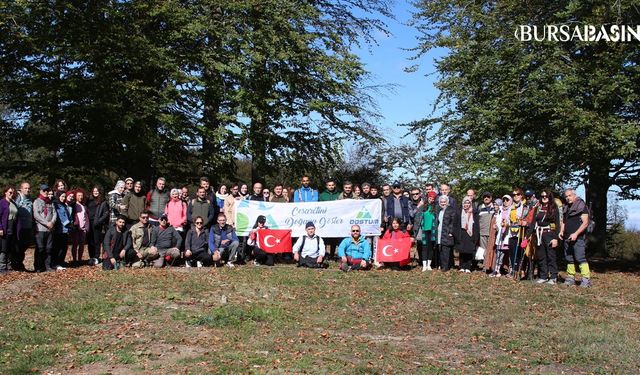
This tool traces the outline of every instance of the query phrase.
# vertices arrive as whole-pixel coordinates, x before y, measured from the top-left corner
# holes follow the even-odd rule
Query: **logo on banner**
[[[377,252],[377,256],[376,258],[378,262],[399,262],[407,260],[409,258],[411,245],[411,238],[404,238],[400,239],[387,239],[385,240],[381,239],[378,241]]]
[[[380,219],[373,219],[373,218],[370,212],[364,207],[356,214],[356,219],[351,219],[350,222],[351,225],[379,225],[380,221]]]
[[[292,252],[291,230],[266,229],[257,231],[258,243],[259,248],[268,253],[281,253]]]

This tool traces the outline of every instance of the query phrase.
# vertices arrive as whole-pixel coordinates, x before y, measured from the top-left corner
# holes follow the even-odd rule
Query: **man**
[[[351,237],[345,238],[340,244],[338,248],[338,255],[341,259],[341,270],[345,272],[352,270],[362,270],[370,268],[371,251],[371,247],[368,241],[367,241],[360,235],[361,231],[359,225],[353,225],[351,228]]]
[[[465,196],[471,200],[474,213],[477,213],[478,211],[478,202],[476,201],[477,195],[475,194],[477,194],[475,189],[468,189]]]
[[[206,197],[211,203],[216,202],[216,199],[215,190],[210,184],[210,180],[206,177],[204,176],[200,178],[200,183],[199,187],[201,187],[205,189]]]
[[[298,263],[298,266],[312,268],[324,268],[327,266],[323,262],[325,254],[325,245],[323,239],[319,236],[315,234],[315,226],[313,222],[310,221],[305,225],[306,235],[299,237],[293,247],[294,260]]]
[[[253,201],[265,201],[265,200],[262,193],[263,189],[263,185],[259,182],[257,182],[253,184],[253,193],[246,199]]]
[[[52,194],[48,185],[42,184],[40,187],[40,194],[33,204],[33,216],[36,223],[36,248],[34,256],[34,268],[36,272],[52,271],[54,266],[55,260],[53,257],[53,232],[57,218],[57,214],[55,209],[51,200]]]
[[[239,185],[234,183],[231,187],[229,196],[225,199],[224,206],[224,214],[227,219],[228,224],[235,227],[235,201],[244,199],[239,192]],[[213,225],[214,223],[210,223]]]
[[[157,228],[153,225],[150,224],[150,212],[145,210],[139,215],[139,222],[132,226],[130,230],[131,242],[131,247],[135,253],[135,257],[127,259],[127,264],[131,264],[134,268],[141,268],[145,266],[145,263],[149,263],[154,261],[160,257],[156,246],[157,236]]]
[[[181,187],[180,198],[184,203],[188,205],[189,201],[189,189],[187,185],[185,185]]]
[[[196,197],[189,202],[187,215],[187,219],[191,224],[191,228],[195,230],[195,218],[199,216],[204,219],[203,229],[209,229],[218,213],[218,206],[207,199],[206,194],[206,189],[202,186],[197,189]]]
[[[368,199],[379,199],[378,188],[375,186],[371,186],[370,191],[370,198]]]
[[[319,197],[318,196],[318,191],[310,187],[310,179],[308,175],[303,175],[301,179],[301,184],[302,186],[298,189],[294,191],[294,202],[317,202]]]
[[[276,183],[273,189],[273,193],[270,197],[270,202],[281,203],[287,203],[288,201],[288,197],[284,196],[283,193],[283,184],[281,183]]]
[[[340,192],[336,188],[336,184],[335,180],[331,179],[330,179],[326,181],[325,186],[325,190],[321,193],[319,197],[319,201],[333,201],[339,199]]]
[[[567,208],[564,213],[564,220],[561,224],[559,238],[564,240],[564,245],[565,257],[567,261],[567,277],[565,278],[564,285],[572,286],[576,284],[575,278],[577,262],[582,278],[580,286],[586,288],[591,286],[589,265],[586,256],[586,232],[589,225],[589,210],[585,202],[578,196],[573,188],[569,188],[565,190],[565,198],[567,202]]]
[[[489,256],[489,253],[493,253],[494,250],[488,248],[489,243],[489,239],[492,233],[492,228],[494,233],[496,229],[492,226],[495,224],[494,215],[495,211],[491,192],[485,191],[482,195],[482,202],[477,209],[479,221],[479,246],[485,250],[485,259],[493,259],[493,256]],[[485,267],[483,268],[488,269],[492,267]]]
[[[18,249],[14,257],[11,259],[12,269],[16,271],[25,271],[24,261],[26,251],[30,245],[34,242],[33,227],[33,203],[30,197],[30,184],[27,182],[22,182],[18,191],[18,195],[15,201],[18,211],[17,215],[19,220]]]
[[[361,186],[362,190],[362,194],[361,195],[362,199],[375,199],[378,197],[372,196],[371,189],[371,184],[367,182],[363,182]]]
[[[423,199],[420,189],[414,186],[410,191],[410,197],[408,202],[409,214],[412,223],[414,222],[416,214],[419,208],[424,205],[425,201]]]
[[[343,184],[343,189],[342,193],[339,194],[337,199],[339,200],[348,199],[360,199],[356,197],[355,197],[353,193],[353,185],[351,181],[345,181]]]
[[[386,214],[387,206],[387,198],[391,196],[391,186],[388,184],[384,184],[382,187],[382,196],[380,196],[381,201],[382,201],[381,224],[381,232],[385,232],[384,231],[388,225],[388,219],[389,219]]]
[[[133,185],[133,190],[123,198],[122,202],[125,207],[124,212],[126,212],[127,220],[126,224],[127,228],[131,228],[139,219],[140,214],[145,210],[147,202],[146,197],[142,192],[142,181],[135,181]]]
[[[125,229],[126,221],[126,217],[123,215],[119,215],[115,220],[114,225],[110,226],[105,235],[103,243],[104,254],[103,265],[103,270],[108,270],[119,269],[123,263],[127,263],[127,260],[131,261],[131,257],[135,256],[132,250],[127,251],[127,247],[131,247],[129,232]]]
[[[124,180],[125,184],[125,189],[124,193],[125,197],[133,191],[134,187],[134,180],[132,177],[128,177]]]
[[[178,231],[169,223],[167,215],[162,215],[159,221],[159,225],[157,229],[156,240],[155,246],[159,255],[159,257],[153,261],[153,266],[157,268],[161,268],[167,263],[172,266],[181,255],[180,248],[182,245],[182,238]]]
[[[431,191],[434,191],[434,184],[432,183],[427,183],[425,186],[424,194],[426,198],[427,194]]]
[[[157,226],[159,217],[163,214],[166,206],[170,199],[170,194],[169,190],[165,188],[166,186],[166,181],[164,177],[159,177],[156,182],[155,188],[148,192],[147,197],[147,209],[149,212],[149,222],[152,224]]]
[[[449,199],[449,206],[453,208],[453,209],[457,209],[457,202],[455,198],[450,195],[451,191],[451,186],[445,183],[440,184],[440,195],[443,196],[447,196]]]
[[[226,265],[233,269],[239,244],[239,240],[233,227],[226,223],[226,218],[223,214],[219,214],[217,218],[217,224],[212,227],[209,233],[209,251],[212,256],[212,260],[216,264],[223,260],[226,260]]]
[[[391,218],[396,217],[400,219],[402,227],[409,231],[412,229],[411,219],[409,209],[409,199],[404,196],[400,183],[396,181],[392,187],[392,195],[386,198],[386,213],[387,221],[390,222]]]

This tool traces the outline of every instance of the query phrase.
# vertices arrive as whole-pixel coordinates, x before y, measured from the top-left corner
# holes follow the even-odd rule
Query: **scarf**
[[[43,200],[45,203],[43,214],[46,217],[48,214],[48,206],[51,202],[51,201],[48,197],[41,194],[39,195],[39,199]]]
[[[462,228],[467,232],[469,236],[473,236],[473,224],[474,226],[473,209],[471,208],[470,207],[469,211],[462,211],[461,215],[462,221],[461,219]]]
[[[585,201],[580,198],[581,197],[576,197],[573,203],[568,207],[567,216],[569,217],[573,216],[580,215],[585,211],[586,205]]]

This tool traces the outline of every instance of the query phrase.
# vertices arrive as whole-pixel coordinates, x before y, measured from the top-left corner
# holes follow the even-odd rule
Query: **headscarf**
[[[466,230],[469,236],[473,236],[473,227],[474,223],[473,208],[471,205],[468,212],[463,208],[462,207],[461,218],[461,227]],[[472,203],[471,199],[466,196],[463,200],[463,207],[465,202]]]
[[[118,188],[120,187],[125,188],[125,182],[122,180],[118,180],[113,190],[108,193],[110,195],[116,193],[118,193]]]

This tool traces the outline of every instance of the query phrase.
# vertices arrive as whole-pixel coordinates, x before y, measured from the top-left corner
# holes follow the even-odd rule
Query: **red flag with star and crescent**
[[[405,238],[397,239],[382,239],[378,240],[376,259],[379,262],[401,262],[410,258],[410,249],[412,245],[410,236]]]
[[[291,229],[265,229],[257,231],[257,241],[259,248],[268,253],[288,253],[292,252],[292,246]]]

